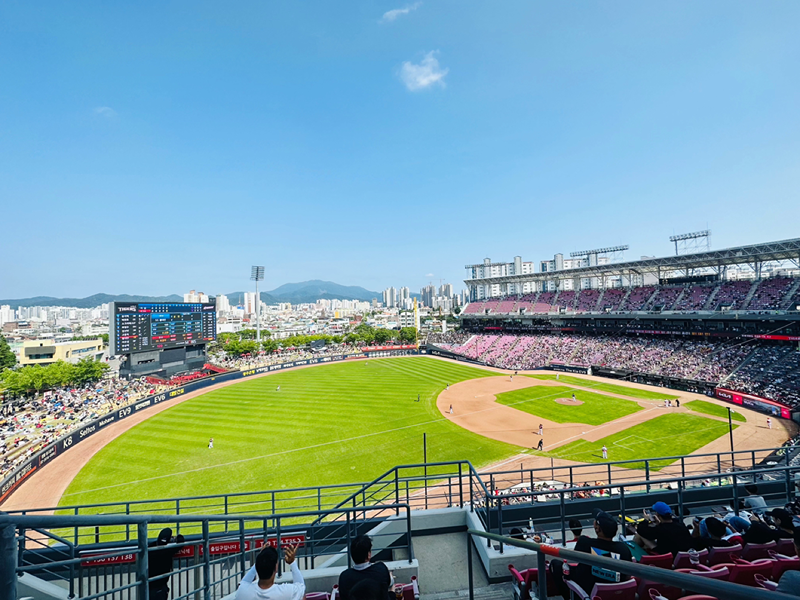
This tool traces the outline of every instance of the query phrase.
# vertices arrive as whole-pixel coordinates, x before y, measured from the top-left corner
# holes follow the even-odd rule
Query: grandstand
[[[463,345],[451,344],[444,351],[492,366],[510,369],[562,368],[710,394],[720,398],[744,394],[767,413],[775,410],[773,402],[792,412],[800,407],[800,277],[795,276],[800,266],[800,239],[787,240],[683,255],[531,273],[482,277],[474,264],[467,267],[471,277],[466,280],[471,300],[462,313],[462,331],[476,334]],[[482,298],[490,290],[521,290],[535,291]],[[741,277],[745,268],[751,277],[731,280],[732,272]],[[428,341],[435,347],[438,339],[435,334]]]

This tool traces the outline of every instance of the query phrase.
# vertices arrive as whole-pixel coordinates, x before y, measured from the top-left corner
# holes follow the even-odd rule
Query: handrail
[[[530,541],[525,541],[472,529],[467,529],[468,536],[476,536],[492,541],[537,552],[537,554],[549,556],[571,562],[576,562],[598,567],[640,578],[729,600],[796,600],[796,596],[694,575],[627,561],[619,560],[538,543]],[[539,585],[543,583],[547,574],[539,569]],[[468,551],[471,558],[471,546]]]
[[[144,516],[128,515],[24,515],[0,513],[0,526],[11,524],[27,528],[72,527],[98,526],[131,524],[199,522],[203,521],[212,522],[249,521],[254,520],[263,521],[265,517],[259,516],[194,515],[190,516],[176,515],[148,515]],[[303,511],[270,515],[267,519],[284,519],[348,512],[360,511],[362,509],[349,507],[342,507],[337,509],[326,509],[314,511]],[[393,503],[395,504],[377,505],[376,509],[411,509],[407,503]]]
[[[568,487],[551,490],[517,492],[492,496],[494,498],[504,498],[527,497],[537,495],[569,493],[581,491],[603,490],[613,488],[620,488],[640,486],[645,486],[653,482],[650,479],[614,484]],[[800,465],[794,466],[773,467],[768,469],[763,469],[722,473],[695,475],[660,480],[659,483],[681,482],[699,480],[721,478],[728,478],[735,479],[756,474],[773,473],[800,472]]]
[[[684,458],[699,459],[712,456],[751,455],[763,452],[773,452],[786,448],[783,446],[778,447],[748,450],[723,451],[714,453],[695,454],[635,459],[631,459],[620,461],[613,461],[598,463],[580,463],[575,465],[559,466],[553,467],[556,469],[563,469],[584,467],[601,466],[605,467],[607,465],[613,466],[637,463],[658,462],[668,460],[674,461]],[[519,473],[519,469],[515,470],[499,471],[492,471],[492,475]],[[550,471],[552,467],[538,467],[526,469],[524,471]]]
[[[5,511],[11,514],[26,514],[30,512],[83,509],[88,508],[99,508],[111,506],[120,506],[125,505],[129,506],[145,504],[170,503],[174,504],[177,501],[190,501],[205,500],[217,498],[238,498],[278,492],[282,494],[297,492],[317,490],[335,489],[346,487],[364,486],[366,483],[356,482],[355,483],[337,484],[315,486],[244,492],[239,492],[227,494],[215,494],[207,495],[140,500],[86,504],[15,510]]]
[[[489,493],[480,475],[468,459],[459,461],[451,461],[420,463],[396,466],[381,475],[370,482],[363,485],[361,489],[355,492],[343,500],[333,508],[342,508],[345,504],[354,502],[360,495],[364,495],[371,486],[378,484],[387,477],[394,473],[395,480],[399,480],[400,474],[400,469],[407,469],[442,466],[468,465],[471,480],[473,478],[477,479],[485,494],[488,498]],[[434,475],[430,477],[437,478],[444,477],[444,475]]]

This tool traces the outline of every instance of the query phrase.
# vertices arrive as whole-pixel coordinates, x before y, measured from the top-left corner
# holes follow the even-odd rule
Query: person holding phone
[[[284,559],[291,567],[292,583],[275,584],[279,554],[278,549],[266,545],[258,554],[254,565],[245,575],[236,592],[235,600],[303,600],[305,596],[305,585],[303,576],[295,561],[298,545],[285,547],[284,554]]]

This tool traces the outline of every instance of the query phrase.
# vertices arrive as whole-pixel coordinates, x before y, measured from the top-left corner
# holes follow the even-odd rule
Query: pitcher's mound
[[[575,406],[582,405],[584,402],[580,400],[569,398],[558,398],[554,401],[560,404],[571,406]]]

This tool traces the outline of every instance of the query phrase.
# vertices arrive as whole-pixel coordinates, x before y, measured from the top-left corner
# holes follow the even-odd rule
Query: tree
[[[380,345],[384,344],[389,341],[392,337],[392,332],[386,329],[376,329],[374,332],[374,339],[373,337],[375,343]]]
[[[79,385],[94,382],[100,380],[109,368],[107,363],[95,361],[90,358],[86,358],[73,365],[73,382]]]
[[[12,368],[16,363],[16,357],[10,348],[4,337],[0,334],[0,371]]]
[[[269,353],[273,352],[279,348],[277,341],[271,340],[266,340],[261,342],[261,346],[264,351]]]
[[[417,339],[417,331],[415,327],[405,327],[400,329],[399,336],[399,340],[404,343],[410,344],[411,343],[415,343]]]

